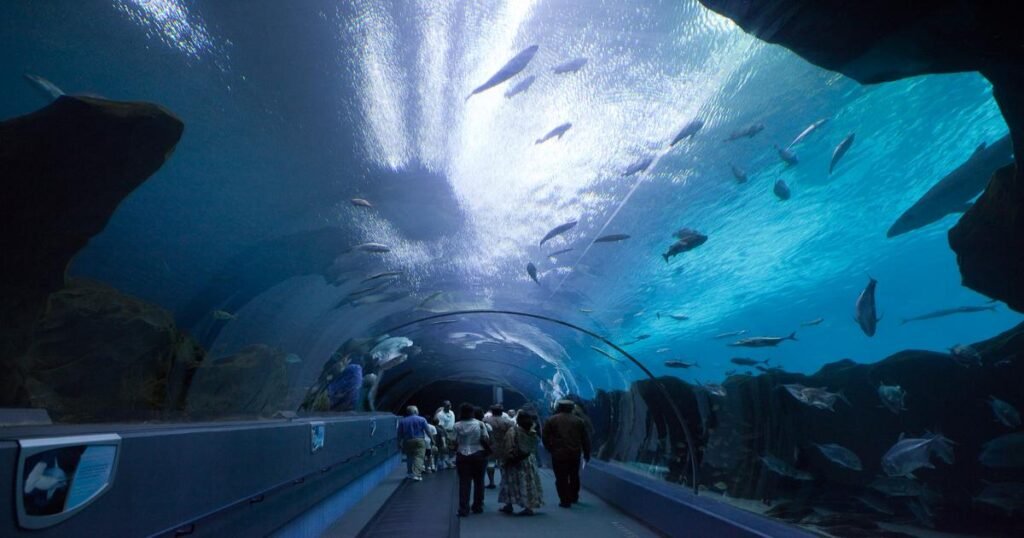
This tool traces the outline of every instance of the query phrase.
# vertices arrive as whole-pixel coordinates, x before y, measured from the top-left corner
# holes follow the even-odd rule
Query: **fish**
[[[727,490],[728,487],[726,483],[722,481],[718,481],[711,486],[715,488],[715,489],[720,490]]]
[[[416,308],[422,308],[435,299],[442,295],[443,291],[436,291],[427,296],[424,300],[419,303]]]
[[[920,496],[925,493],[924,485],[913,479],[901,476],[879,476],[870,483],[869,487],[890,497],[913,497]]]
[[[814,122],[806,128],[791,141],[787,148],[787,150],[797,145],[830,120],[827,117]]]
[[[704,121],[698,118],[692,120],[681,129],[669,144],[670,147],[674,147],[678,143],[684,139],[691,138],[699,132],[704,125]]]
[[[791,199],[791,190],[783,179],[778,179],[775,183],[773,187],[773,192],[777,198],[783,201]]]
[[[823,388],[813,387],[807,387],[800,384],[792,383],[794,384],[785,384],[781,386],[792,396],[803,404],[823,410],[834,411],[834,406],[837,400],[842,399],[849,405],[851,404],[846,398],[841,391],[834,393],[830,392]]]
[[[764,130],[764,125],[761,123],[754,123],[738,130],[732,132],[724,141],[728,142],[737,140],[741,138],[751,138],[760,132]]]
[[[593,309],[585,308],[579,308],[578,311],[582,313],[593,313],[594,311]]]
[[[383,370],[392,368],[403,362],[407,359],[407,354],[402,351],[413,346],[413,341],[405,337],[390,337],[384,339],[370,350],[370,354],[379,369]]]
[[[533,281],[539,285],[538,275],[536,266],[531,262],[529,262],[526,267],[527,272],[529,276]]]
[[[23,75],[28,81],[32,83],[34,87],[43,92],[48,98],[55,99],[65,95],[65,92],[50,81],[40,76],[34,74],[26,73]]]
[[[404,273],[401,271],[387,271],[373,274],[362,280],[361,283],[365,283],[382,278],[386,278],[395,276],[399,276]]]
[[[824,318],[816,318],[816,319],[800,323],[800,326],[803,327],[816,326],[821,324],[824,320]]]
[[[623,176],[631,176],[644,171],[647,170],[652,163],[654,159],[652,156],[648,156],[637,161],[632,164],[623,172]]]
[[[291,364],[298,364],[302,362],[302,359],[297,355],[293,353],[288,353],[285,358],[285,362]]]
[[[838,444],[821,444],[813,443],[825,457],[831,461],[841,466],[857,471],[863,470],[862,462],[858,456],[850,450]]]
[[[726,389],[720,384],[713,384],[710,383],[702,385],[710,394],[721,397],[726,397],[727,393]]]
[[[987,504],[1004,510],[1008,517],[1019,511],[1024,504],[1024,483],[1008,482],[1000,483],[988,483],[978,495],[974,496],[972,500],[977,503]]]
[[[787,148],[783,148],[777,145],[774,145],[780,159],[789,166],[794,166],[800,162],[796,154]]]
[[[733,164],[730,163],[731,170],[734,177],[738,183],[746,183],[748,180],[748,176],[746,172],[742,169]]]
[[[553,259],[562,254],[564,254],[574,250],[574,248],[565,248],[567,249],[562,249],[551,253],[546,256],[550,259]]]
[[[767,364],[770,359],[765,359],[762,361],[758,361],[754,359],[742,357],[737,357],[729,359],[731,363],[743,366],[753,366],[759,364]]]
[[[25,479],[24,484],[24,494],[28,495],[37,490],[46,491],[46,500],[49,501],[53,496],[57,490],[67,487],[68,482],[66,473],[60,467],[58,462],[55,457],[52,461],[52,466],[48,466],[46,462],[41,461],[36,464]]]
[[[853,498],[859,501],[864,505],[879,513],[892,516],[895,515],[895,511],[885,502],[885,500],[873,494],[866,493],[861,495],[855,496]]]
[[[854,320],[868,337],[874,336],[877,329],[877,323],[882,320],[877,316],[876,311],[875,294],[877,283],[875,279],[869,277],[869,282],[858,298],[855,304],[855,315]]]
[[[1021,418],[1019,413],[1015,407],[1007,402],[990,395],[988,402],[997,420],[1005,426],[1012,429],[1018,428],[1021,424]]]
[[[975,349],[970,346],[957,344],[950,348],[950,356],[959,366],[968,367],[975,365],[980,366],[982,363],[982,357]]]
[[[217,320],[224,321],[236,320],[238,315],[230,313],[224,310],[213,310],[212,313],[213,318]]]
[[[534,144],[541,144],[554,137],[556,137],[560,140],[565,133],[571,128],[572,128],[573,124],[569,122],[567,122],[557,126],[550,131],[542,137],[536,140]]]
[[[766,468],[780,475],[797,480],[806,481],[814,480],[813,476],[809,472],[797,469],[790,464],[774,456],[766,454],[760,458]]]
[[[848,152],[854,141],[855,137],[854,133],[850,133],[837,145],[833,152],[829,168],[829,175],[833,172],[836,166],[846,153]]]
[[[672,350],[669,348],[660,348],[656,350],[656,353],[666,353]]]
[[[991,440],[985,443],[979,458],[981,464],[990,468],[1017,468],[1024,467],[1024,433],[1018,432],[1004,435]]]
[[[643,334],[636,336],[633,341],[622,344],[623,345],[631,345],[647,339],[651,337],[651,335],[649,334]]]
[[[474,95],[478,94],[502,83],[513,77],[524,69],[531,61],[540,47],[537,45],[532,45],[518,53],[485,82],[476,88],[466,97],[466,101]]]
[[[688,368],[699,366],[696,362],[687,362],[679,360],[664,360],[664,365],[669,368],[673,368],[690,369]]]
[[[617,362],[623,362],[623,360],[615,357],[608,352],[598,347],[594,346],[589,346],[594,350],[598,352],[606,357],[611,360]]]
[[[669,317],[674,320],[679,321],[683,321],[688,320],[691,318],[689,316],[681,314],[668,314],[668,318]]]
[[[720,339],[738,336],[740,336],[747,333],[747,330],[739,330],[735,331],[727,332],[718,334],[712,337],[714,339]]]
[[[919,522],[926,527],[931,528],[935,528],[934,515],[921,498],[908,500],[906,506]]]
[[[750,337],[741,339],[729,344],[730,347],[774,347],[786,340],[797,340],[795,331],[785,337]]]
[[[373,206],[368,200],[360,198],[352,198],[351,202],[353,206],[372,208]]]
[[[379,243],[369,242],[352,247],[351,251],[352,250],[357,250],[365,252],[374,253],[386,253],[392,250],[387,246]]]
[[[551,69],[554,74],[564,74],[573,73],[578,71],[588,63],[588,59],[583,57],[579,57],[560,64]]]
[[[963,313],[974,313],[987,311],[996,312],[996,306],[963,306],[953,308],[943,309],[913,317],[903,319],[900,325],[913,322],[933,319]]]
[[[673,257],[679,254],[690,251],[706,243],[709,237],[695,230],[687,228],[682,228],[673,234],[677,239],[662,256],[666,263]]]
[[[528,90],[536,80],[536,75],[531,75],[524,78],[515,84],[505,92],[504,97],[508,99]]]
[[[901,434],[898,440],[882,457],[882,470],[890,477],[901,476],[914,479],[913,472],[921,468],[935,468],[931,461],[934,455],[948,464],[954,463],[953,442],[944,436],[935,434],[928,434],[920,438],[908,438]]]
[[[626,234],[610,234],[599,237],[593,241],[596,243],[603,243],[618,242],[623,241],[630,238],[630,236]]]
[[[879,384],[877,391],[878,395],[884,407],[897,414],[901,411],[906,410],[904,401],[906,393],[899,385],[891,385]]]
[[[549,231],[542,239],[539,244],[539,246],[543,246],[544,243],[570,230],[577,225],[578,221],[574,220],[557,226]]]
[[[966,161],[936,183],[895,221],[887,232],[887,237],[892,238],[926,226],[938,221],[948,215],[966,211],[971,205],[971,201],[985,189],[995,171],[1014,162],[1011,136],[1007,135],[990,145],[980,144]]]

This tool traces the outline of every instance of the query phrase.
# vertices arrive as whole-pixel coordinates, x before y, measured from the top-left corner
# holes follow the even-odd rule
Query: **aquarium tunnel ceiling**
[[[96,282],[159,308],[213,360],[248,353],[255,345],[282,350],[304,389],[323,377],[325,364],[356,352],[374,354],[379,401],[399,406],[421,386],[448,380],[507,386],[539,401],[624,387],[646,375],[624,353],[562,321],[606,337],[656,374],[709,383],[726,377],[739,356],[808,374],[842,357],[868,363],[905,349],[943,350],[988,338],[1021,322],[1021,297],[975,282],[990,260],[959,264],[947,234],[987,181],[954,196],[926,198],[935,184],[978,156],[967,175],[988,177],[1012,161],[1006,120],[993,94],[1000,58],[976,65],[967,50],[943,64],[944,50],[921,51],[916,72],[895,72],[882,62],[880,47],[848,45],[849,57],[829,57],[797,32],[773,31],[765,21],[798,13],[728,13],[730,2],[692,1],[327,2],[114,0],[63,7],[15,1],[0,7],[0,21],[33,20],[37,25],[0,22],[1,117],[23,116],[50,104],[57,93],[156,103],[182,121],[181,138],[158,171],[123,197],[67,260],[68,281]],[[868,282],[876,282],[870,331],[856,320]],[[898,45],[913,28],[880,28]]]

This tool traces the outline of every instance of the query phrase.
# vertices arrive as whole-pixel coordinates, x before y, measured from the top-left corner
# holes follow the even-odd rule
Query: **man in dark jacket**
[[[583,420],[573,414],[575,403],[570,400],[560,400],[557,404],[556,413],[545,422],[542,432],[543,443],[551,456],[557,491],[560,499],[559,507],[568,508],[579,500],[581,455],[584,460],[590,462],[590,440]]]

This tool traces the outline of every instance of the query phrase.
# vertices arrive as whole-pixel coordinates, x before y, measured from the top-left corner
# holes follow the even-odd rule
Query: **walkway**
[[[659,535],[585,490],[581,494],[581,502],[570,509],[559,508],[551,469],[541,469],[545,505],[532,517],[508,515],[498,512],[498,489],[486,490],[485,513],[464,518],[453,517],[457,502],[457,489],[454,469],[426,475],[423,482],[415,483],[401,479],[406,465],[400,464],[394,475],[369,494],[363,502],[329,529],[323,537],[415,536],[425,538],[456,536],[475,538],[529,537],[534,538],[581,536],[589,538],[611,537],[626,538],[655,537]],[[365,513],[379,506],[371,519]]]

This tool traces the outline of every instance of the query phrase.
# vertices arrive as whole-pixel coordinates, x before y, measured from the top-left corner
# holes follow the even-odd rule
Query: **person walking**
[[[451,401],[445,400],[435,414],[435,420],[440,430],[439,437],[443,437],[443,447],[441,447],[441,459],[438,463],[438,468],[454,468],[454,463],[453,458],[455,457],[453,447],[455,439],[455,415],[452,409]]]
[[[558,400],[556,409],[556,413],[545,422],[542,433],[543,443],[551,455],[552,467],[555,476],[556,488],[560,500],[559,507],[568,508],[579,500],[581,454],[584,461],[589,462],[591,454],[590,439],[583,420],[574,415],[575,402],[568,400]]]
[[[407,478],[421,482],[424,469],[424,460],[426,444],[425,439],[428,424],[424,418],[419,416],[417,406],[408,406],[406,410],[406,416],[398,421],[398,436],[399,448],[406,454],[407,468]]]
[[[454,430],[456,434],[456,466],[459,482],[459,502],[458,517],[468,516],[471,508],[473,513],[482,513],[484,497],[484,475],[490,442],[484,423],[474,417],[474,408],[471,404],[463,403],[459,409],[459,421],[455,423]],[[473,496],[471,507],[470,498],[471,486]]]
[[[428,421],[425,436],[426,451],[425,464],[425,473],[432,473],[436,471],[435,462],[435,458],[438,450],[437,439],[437,428]]]
[[[494,404],[491,407],[488,415],[484,417],[484,422],[488,425],[492,442],[493,452],[489,458],[486,472],[488,480],[487,490],[496,488],[495,481],[495,477],[496,469],[502,468],[505,460],[504,447],[504,437],[509,430],[514,427],[516,423],[505,414],[503,408],[502,404]],[[505,471],[502,469],[502,480],[504,483],[505,477]]]
[[[514,512],[514,505],[518,504],[523,507],[518,515],[534,515],[534,510],[543,505],[543,492],[537,465],[536,453],[539,439],[535,429],[536,419],[528,413],[519,413],[514,425],[504,434],[502,452],[504,459],[501,478],[501,487],[498,501],[506,504],[499,510],[510,514]]]

